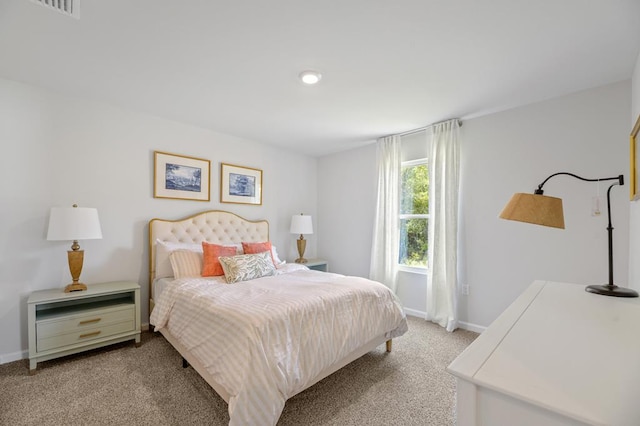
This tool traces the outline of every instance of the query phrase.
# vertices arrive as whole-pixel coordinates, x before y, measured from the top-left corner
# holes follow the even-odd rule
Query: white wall
[[[66,260],[67,243],[45,241],[49,208],[74,204],[99,208],[104,239],[80,242],[86,253],[82,278],[86,283],[120,279],[135,280],[142,286],[143,300],[147,300],[147,221],[153,217],[179,218],[206,209],[227,209],[251,219],[267,218],[271,225],[271,238],[288,260],[296,257],[295,240],[288,232],[290,216],[302,211],[314,215],[316,233],[308,237],[307,255],[328,258],[332,271],[368,277],[375,198],[375,145],[315,159],[254,142],[89,101],[70,98],[31,86],[0,79],[0,136],[4,157],[0,186],[0,242],[0,363],[24,357],[27,346],[26,299],[32,290],[64,286],[70,280]],[[602,284],[607,279],[605,218],[593,218],[588,214],[595,185],[559,176],[545,186],[546,194],[564,197],[567,229],[562,231],[497,220],[496,216],[513,191],[531,192],[547,175],[563,169],[587,176],[628,175],[628,133],[640,111],[640,57],[633,76],[633,92],[628,81],[464,122],[463,130],[462,258],[467,259],[460,279],[471,286],[471,295],[460,299],[461,320],[486,326],[535,278]],[[212,160],[212,202],[153,199],[152,195],[153,150],[163,150]],[[632,286],[640,290],[640,266],[628,262],[628,243],[632,260],[640,248],[640,203],[631,203],[631,237],[629,242],[628,186],[612,190],[616,282],[626,286],[628,270]],[[219,203],[219,162],[235,163],[260,168],[264,171],[264,206],[245,206]],[[401,277],[399,292],[406,307],[420,312],[426,304],[420,277]],[[143,303],[143,324],[148,321],[147,305]]]
[[[634,288],[636,291],[640,291],[640,262],[636,261],[640,256],[640,201],[634,201],[630,203],[630,229],[629,233],[630,237],[629,257],[630,261],[629,266],[629,277],[630,287]],[[631,115],[629,129],[632,129],[636,121],[640,115],[640,54],[636,62],[632,80],[632,102]],[[637,155],[637,160],[640,159],[640,155]]]
[[[374,208],[376,201],[376,145],[368,145],[361,148],[323,157],[318,162],[318,229],[317,234],[318,256],[328,260],[330,271],[344,274],[368,277],[370,261],[372,236],[371,229],[374,218]]]
[[[4,162],[0,181],[2,198],[0,230],[0,363],[24,357],[28,346],[27,335],[26,300],[31,291],[65,286],[70,280],[66,257],[70,243],[45,241],[49,211],[52,206],[70,206],[74,203],[98,209],[104,239],[79,242],[86,252],[82,280],[87,283],[115,280],[134,280],[142,287],[142,324],[148,323],[147,223],[152,217],[179,218],[209,209],[228,210],[250,219],[268,219],[271,226],[271,239],[278,248],[282,257],[290,260],[296,258],[295,237],[288,233],[291,215],[304,212],[316,217],[317,160],[263,144],[220,134],[196,127],[124,110],[95,102],[70,98],[32,86],[0,79],[0,138]],[[153,150],[184,154],[211,160],[211,202],[153,199]],[[220,161],[263,169],[263,206],[219,204],[219,185]],[[309,235],[307,254],[310,258],[316,254],[316,235]]]
[[[499,220],[498,214],[514,192],[532,192],[548,175],[560,171],[569,171],[587,177],[628,176],[628,150],[629,82],[623,82],[487,116],[465,121],[461,131],[462,142],[461,223],[461,283],[470,285],[470,296],[460,296],[460,319],[464,322],[487,327],[535,278],[582,283],[607,283],[607,238],[605,217],[592,217],[590,213],[591,202],[597,186],[566,177],[558,177],[545,184],[546,194],[564,198],[566,227],[565,231]],[[324,226],[318,240],[318,253],[331,259],[338,272],[368,276],[375,195],[375,146],[367,147],[320,158],[318,163],[319,199],[318,219]],[[628,187],[612,189],[615,271],[616,282],[627,286],[628,264]],[[406,307],[416,310],[427,304],[413,280],[400,296]],[[601,185],[601,194],[607,186]]]
[[[592,197],[596,195],[597,185],[565,176],[555,177],[544,185],[545,194],[563,198],[566,230],[561,230],[499,219],[498,215],[514,192],[532,192],[547,176],[564,170],[588,178],[611,177],[623,174],[628,177],[628,150],[629,82],[622,82],[467,121],[462,130],[462,211],[464,232],[462,245],[466,262],[463,278],[470,287],[470,296],[460,298],[460,320],[487,327],[534,279],[540,279],[590,284],[604,284],[608,282],[608,249],[606,213],[598,217],[591,217]],[[615,186],[611,192],[614,245],[614,282],[623,285],[628,285],[628,186]],[[604,194],[608,185],[602,183],[599,193]]]

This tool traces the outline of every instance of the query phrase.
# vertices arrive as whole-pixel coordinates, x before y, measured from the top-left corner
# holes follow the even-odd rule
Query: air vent
[[[79,19],[80,16],[79,13],[80,0],[30,0],[33,2],[41,5],[45,7],[59,12],[72,17]]]

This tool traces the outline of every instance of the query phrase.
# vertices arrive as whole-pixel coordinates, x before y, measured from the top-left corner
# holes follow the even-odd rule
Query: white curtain
[[[440,325],[448,331],[454,331],[458,326],[457,303],[457,253],[458,231],[458,205],[460,157],[459,148],[459,123],[457,119],[433,125],[430,154],[428,158],[430,178],[429,197],[430,204],[428,235],[429,247],[428,261],[429,269],[427,288],[427,319]]]
[[[395,292],[396,288],[398,252],[399,248],[399,231],[398,227],[401,157],[401,145],[399,136],[391,136],[378,139],[377,146],[377,206],[374,225],[371,258],[370,279],[383,283]]]

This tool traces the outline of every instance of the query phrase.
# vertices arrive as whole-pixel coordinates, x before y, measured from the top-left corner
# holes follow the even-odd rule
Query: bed
[[[406,319],[402,307],[393,293],[381,284],[362,278],[310,270],[302,265],[281,263],[275,250],[251,255],[222,257],[220,262],[251,257],[265,262],[268,257],[277,265],[272,273],[256,279],[226,284],[232,273],[214,277],[172,277],[167,266],[167,245],[184,254],[186,249],[194,251],[204,242],[240,248],[242,243],[259,243],[269,241],[269,226],[266,220],[251,221],[226,211],[209,211],[179,220],[152,219],[149,223],[150,322],[182,356],[229,405],[230,425],[273,425],[277,423],[286,400],[385,342],[387,351],[391,352],[391,339],[407,332]],[[169,257],[178,256],[169,249]]]

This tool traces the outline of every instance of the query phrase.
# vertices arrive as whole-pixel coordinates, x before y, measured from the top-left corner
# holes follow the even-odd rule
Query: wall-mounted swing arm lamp
[[[617,185],[624,186],[624,180],[623,175],[607,178],[587,179],[568,172],[558,172],[545,179],[532,194],[518,193],[514,194],[499,216],[500,218],[564,229],[564,220],[562,202],[560,198],[545,196],[542,188],[547,181],[553,177],[560,175],[568,175],[583,181],[591,182],[610,181],[614,180],[618,182],[611,184],[607,190],[608,238],[608,254],[609,280],[608,284],[587,286],[585,290],[588,292],[601,295],[621,297],[638,297],[638,293],[633,290],[615,285],[613,281],[613,229],[611,221],[610,192],[613,187]]]

